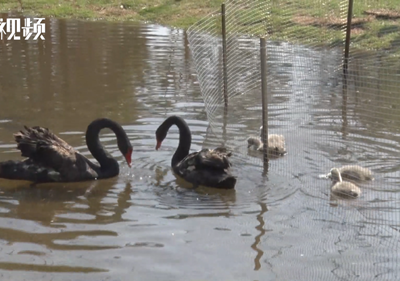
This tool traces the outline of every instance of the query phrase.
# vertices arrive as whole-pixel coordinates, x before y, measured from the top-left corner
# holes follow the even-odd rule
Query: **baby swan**
[[[332,168],[329,174],[325,175],[334,181],[339,181],[338,173],[332,171],[336,170],[335,169],[339,171],[339,176],[340,174],[342,178],[346,180],[359,182],[362,181],[373,180],[372,172],[368,169],[357,165],[347,165],[340,168]]]
[[[285,144],[285,139],[283,135],[272,134],[268,136],[268,154],[270,154],[274,156],[281,156],[285,154],[286,153]],[[256,137],[249,137],[247,140],[248,145],[248,149],[256,151],[263,151],[263,143],[260,138]]]
[[[342,181],[341,173],[340,173],[339,169],[335,168],[331,169],[331,174],[333,174],[338,178],[338,182],[337,182],[332,186],[331,190],[333,194],[340,196],[346,197],[350,197],[354,198],[359,197],[361,193],[361,189],[353,183],[345,181]]]
[[[259,138],[255,137],[249,137],[247,140],[248,145],[248,149],[258,151],[262,151],[263,149],[263,144],[261,140]]]

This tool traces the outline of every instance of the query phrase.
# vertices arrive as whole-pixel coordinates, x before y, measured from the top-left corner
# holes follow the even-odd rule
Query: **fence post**
[[[260,48],[261,70],[261,84],[262,106],[262,123],[263,127],[262,131],[263,151],[263,159],[264,173],[268,171],[268,109],[267,86],[267,79],[266,75],[267,70],[266,51],[266,40],[264,37],[260,39]]]
[[[347,23],[346,32],[345,46],[343,66],[343,73],[342,106],[342,117],[343,121],[342,130],[343,137],[347,136],[347,127],[348,123],[347,118],[347,87],[348,71],[349,55],[351,32],[352,19],[353,7],[353,0],[349,0],[348,5]]]
[[[345,82],[347,84],[348,63],[349,55],[350,42],[351,32],[352,19],[353,7],[353,0],[349,0],[348,8],[347,21],[346,33],[345,46],[344,58],[343,71]]]
[[[222,27],[222,49],[223,69],[223,91],[224,99],[225,111],[228,105],[228,93],[227,64],[227,58],[226,29],[226,23],[225,8],[225,4],[221,4]]]

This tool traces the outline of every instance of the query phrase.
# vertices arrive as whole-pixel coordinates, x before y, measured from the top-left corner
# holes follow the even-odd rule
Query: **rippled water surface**
[[[134,148],[132,169],[128,168],[117,148],[114,135],[105,129],[100,138],[107,148],[121,162],[121,174],[115,178],[90,182],[31,186],[26,182],[0,181],[0,280],[317,280],[398,280],[399,198],[399,145],[400,133],[398,108],[390,95],[382,96],[381,91],[399,86],[395,78],[380,85],[379,79],[355,79],[348,94],[348,105],[343,106],[339,72],[329,65],[340,61],[340,51],[309,50],[299,47],[287,57],[270,57],[270,132],[285,134],[288,152],[285,157],[270,161],[270,172],[264,177],[259,158],[247,154],[245,138],[257,134],[260,124],[260,100],[255,92],[232,99],[225,126],[216,121],[209,123],[191,59],[186,32],[154,25],[90,22],[51,19],[47,21],[46,41],[0,41],[0,160],[21,159],[11,135],[26,125],[48,127],[85,155],[90,156],[85,144],[84,133],[88,124],[97,117],[107,117],[118,121],[128,133]],[[173,127],[159,152],[155,150],[155,129],[170,114],[178,114],[186,119],[193,133],[192,150],[224,144],[234,150],[233,171],[239,177],[236,190],[225,191],[203,188],[194,190],[170,172],[170,161],[178,140],[178,131]],[[362,186],[363,194],[358,200],[339,200],[330,196],[330,181],[318,178],[333,167],[350,163],[360,164],[374,171],[375,181]],[[370,75],[372,70],[360,60],[354,64],[353,75]],[[295,65],[311,55],[307,67]],[[372,77],[386,74],[374,68]],[[282,49],[288,46],[277,44]]]

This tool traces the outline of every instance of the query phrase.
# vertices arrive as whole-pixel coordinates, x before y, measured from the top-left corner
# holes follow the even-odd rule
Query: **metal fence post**
[[[267,78],[266,76],[267,72],[266,49],[266,38],[260,38],[260,48],[261,70],[261,84],[262,106],[262,120],[263,128],[262,132],[263,150],[263,160],[264,172],[268,171],[268,109],[267,86]]]
[[[353,0],[349,0],[348,8],[347,21],[346,33],[345,46],[344,59],[343,72],[346,85],[347,83],[348,63],[349,57],[350,40],[351,34],[352,15],[353,11]]]
[[[226,32],[226,17],[225,12],[226,12],[225,8],[225,4],[221,4],[222,28],[222,50],[223,70],[223,86],[224,104],[226,109],[228,105],[228,93],[227,64],[227,53]]]

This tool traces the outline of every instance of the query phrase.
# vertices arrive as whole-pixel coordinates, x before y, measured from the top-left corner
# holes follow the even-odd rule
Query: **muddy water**
[[[11,135],[25,125],[47,126],[84,154],[90,157],[84,141],[84,133],[89,122],[98,117],[110,117],[124,126],[134,147],[133,168],[129,169],[123,161],[110,130],[102,132],[101,139],[107,148],[121,163],[121,175],[112,179],[70,184],[48,184],[31,187],[29,183],[0,180],[0,280],[197,280],[371,280],[378,275],[380,280],[397,280],[398,274],[399,174],[399,113],[394,101],[397,79],[372,79],[389,74],[379,68],[379,57],[372,57],[373,66],[365,64],[365,56],[356,61],[352,69],[347,104],[343,104],[339,73],[328,64],[340,60],[340,52],[333,51],[309,50],[300,47],[288,57],[271,57],[270,131],[285,134],[289,153],[283,158],[271,161],[269,175],[263,176],[259,158],[247,154],[244,141],[248,135],[257,134],[260,123],[258,98],[256,92],[232,99],[225,129],[208,121],[184,32],[159,26],[61,20],[46,20],[46,40],[38,42],[14,41],[0,41],[0,161],[20,158]],[[160,151],[155,151],[154,129],[170,114],[179,114],[187,120],[193,132],[192,150],[223,143],[234,149],[234,171],[239,178],[236,190],[224,191],[202,188],[195,191],[171,173],[169,164],[178,139],[176,128],[170,132]],[[340,200],[330,197],[330,182],[317,177],[334,166],[355,163],[371,168],[377,177],[375,181],[362,186],[363,194],[358,200]],[[307,61],[306,65],[295,65],[300,61]],[[390,73],[397,73],[394,65]]]

